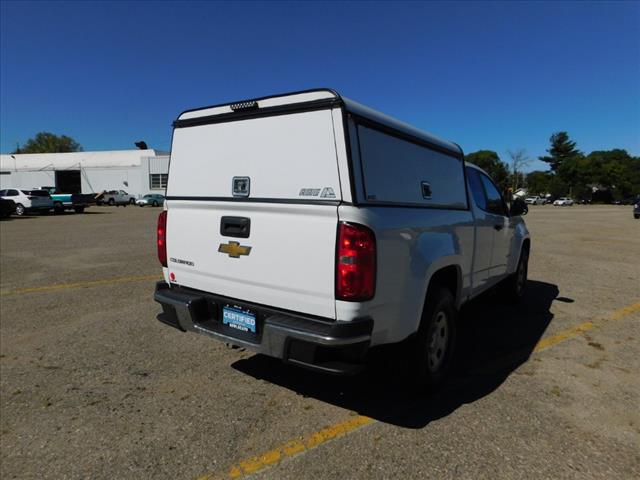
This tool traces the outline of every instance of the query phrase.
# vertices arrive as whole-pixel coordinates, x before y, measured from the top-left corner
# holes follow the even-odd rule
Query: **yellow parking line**
[[[347,434],[368,425],[377,422],[373,419],[365,416],[356,416],[348,420],[323,429],[310,435],[310,436],[291,441],[264,453],[241,461],[231,466],[226,474],[207,474],[198,478],[198,480],[211,480],[223,478],[227,478],[234,479],[260,471],[281,461],[287,458],[294,457],[308,450],[312,449],[329,441]]]
[[[535,346],[533,351],[536,352],[547,349],[554,345],[574,337],[580,333],[588,331],[601,326],[608,321],[615,321],[639,311],[640,311],[640,301],[624,308],[614,311],[610,316],[599,322],[595,323],[591,321],[585,322],[569,329],[560,332],[556,334],[541,340]]]
[[[357,415],[348,420],[323,429],[306,437],[290,441],[262,454],[242,460],[231,466],[227,472],[215,474],[205,474],[197,479],[202,480],[235,479],[261,471],[288,458],[293,458],[309,450],[324,444],[333,439],[341,437],[360,429],[365,426],[377,423],[377,421],[369,417]],[[601,326],[603,322],[596,323],[589,321],[561,332],[538,342],[533,351],[538,352],[549,348],[564,341],[572,338],[581,333]],[[617,310],[604,320],[609,321],[618,320],[634,313],[640,311],[640,301],[627,307]]]
[[[62,284],[58,284],[12,290],[0,293],[1,297],[16,295],[49,291],[67,289],[81,288],[102,285],[107,285],[123,283],[127,283],[148,280],[159,280],[162,278],[157,274],[152,275],[136,276],[122,277],[91,281]]]

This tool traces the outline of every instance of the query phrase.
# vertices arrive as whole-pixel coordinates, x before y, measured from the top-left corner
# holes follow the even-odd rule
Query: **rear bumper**
[[[370,343],[374,320],[368,317],[347,322],[340,322],[308,316],[267,307],[178,286],[170,286],[162,281],[156,284],[154,300],[162,305],[163,311],[156,317],[160,321],[184,332],[191,331],[207,335],[227,343],[247,348],[260,353],[311,369],[333,374],[344,375],[354,374],[362,370]],[[255,335],[237,331],[222,324],[220,319],[222,308],[226,304],[239,304],[257,313],[258,334]]]

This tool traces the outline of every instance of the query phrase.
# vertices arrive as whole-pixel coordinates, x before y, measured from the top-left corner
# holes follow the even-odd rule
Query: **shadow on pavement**
[[[353,377],[335,377],[308,371],[259,354],[236,362],[231,367],[248,375],[286,388],[306,397],[311,397],[384,422],[408,428],[422,428],[432,421],[448,415],[464,404],[471,403],[493,392],[521,365],[526,362],[553,318],[549,308],[559,293],[557,285],[529,280],[525,297],[519,306],[504,305],[497,294],[489,293],[467,304],[461,312],[456,363],[452,376],[442,389],[435,393],[419,395],[405,387],[404,369],[400,360],[402,345],[374,349],[371,353],[371,366],[363,373]]]
[[[26,214],[26,215],[19,216],[15,215],[12,215],[8,217],[1,217],[0,220],[3,221],[21,220],[35,218],[37,216],[33,215]]]
[[[54,216],[58,217],[62,216],[79,215],[77,216],[88,215],[95,215],[110,214],[113,212],[109,211],[100,211],[92,209],[88,209],[81,213],[77,213],[71,210],[62,212],[58,212],[50,214],[50,216]]]

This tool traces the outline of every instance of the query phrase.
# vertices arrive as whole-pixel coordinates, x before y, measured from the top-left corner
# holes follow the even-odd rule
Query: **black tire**
[[[634,219],[640,219],[640,214],[634,214]]]
[[[25,215],[26,211],[25,207],[22,204],[18,203],[17,205],[16,203],[15,213],[17,216],[21,216]]]
[[[74,207],[74,211],[79,214],[84,213],[85,209],[85,207],[83,206],[76,206],[78,207]]]
[[[115,204],[115,200],[112,198],[111,197],[108,201],[108,205],[110,206],[114,206]]]
[[[103,204],[103,202],[101,200],[97,200],[99,201],[96,201],[96,205],[98,206],[102,206]]]
[[[64,208],[61,202],[55,202],[54,205],[54,214],[60,214],[64,213]]]
[[[129,203],[131,205],[135,205],[135,200],[134,198],[130,198]]]
[[[433,390],[441,386],[446,379],[451,367],[455,350],[457,334],[456,328],[458,313],[455,307],[454,297],[450,290],[440,287],[430,288],[417,335],[411,341],[409,370],[411,374],[410,382],[415,389],[422,390]]]
[[[154,207],[157,207],[158,206],[158,202],[154,200],[152,203],[153,208]]]
[[[519,303],[523,297],[526,288],[528,273],[528,268],[529,252],[528,248],[524,247],[522,248],[516,272],[507,278],[504,283],[503,290],[506,300],[512,303]]]

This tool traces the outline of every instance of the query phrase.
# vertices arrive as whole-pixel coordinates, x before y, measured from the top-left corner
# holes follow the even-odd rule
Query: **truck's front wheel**
[[[412,383],[420,389],[428,388],[432,389],[438,386],[444,381],[451,366],[456,340],[456,324],[458,313],[455,307],[453,294],[447,288],[438,288],[429,292],[420,327],[416,336],[413,340],[411,352],[410,367],[412,374]]]
[[[528,276],[528,269],[529,251],[526,245],[522,248],[516,272],[505,279],[502,289],[505,296],[508,301],[513,303],[517,303],[523,298]]]

